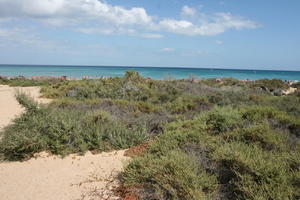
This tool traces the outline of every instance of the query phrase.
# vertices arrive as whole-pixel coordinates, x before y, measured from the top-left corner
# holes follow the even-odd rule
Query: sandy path
[[[19,105],[14,96],[17,89],[18,90],[30,94],[35,100],[41,103],[47,103],[50,101],[49,99],[39,98],[40,94],[39,92],[41,88],[37,87],[11,87],[4,85],[0,85],[0,129],[5,126],[9,124],[9,122],[22,112],[25,110]]]
[[[11,200],[72,200],[119,199],[113,195],[112,188],[118,184],[115,177],[118,173],[122,171],[124,164],[129,158],[124,156],[124,151],[117,151],[113,152],[93,155],[89,152],[83,156],[71,155],[63,159],[56,156],[51,156],[44,152],[36,155],[36,157],[24,162],[8,162],[0,163],[0,199]],[[50,100],[39,98],[39,87],[16,88],[0,85],[0,127],[8,125],[13,118],[23,112],[23,110],[14,97],[15,89],[19,89],[30,94],[39,102],[46,103]]]
[[[104,153],[96,155],[88,153],[84,156],[71,155],[63,159],[53,156],[44,156],[24,162],[12,162],[0,164],[0,199],[11,200],[64,200],[117,199],[113,194],[112,190],[117,184],[115,177],[122,169],[122,167],[127,158],[123,156],[124,151],[114,151],[116,152]]]

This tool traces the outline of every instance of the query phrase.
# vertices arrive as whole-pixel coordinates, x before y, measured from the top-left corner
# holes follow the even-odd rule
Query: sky
[[[0,0],[0,64],[34,64],[57,65],[90,65],[113,66],[143,66],[215,68],[262,69],[289,70],[300,70],[300,0],[250,0],[246,1],[238,0],[99,0]]]

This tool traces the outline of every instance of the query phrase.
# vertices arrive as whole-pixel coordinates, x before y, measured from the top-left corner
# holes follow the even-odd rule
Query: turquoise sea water
[[[159,80],[167,78],[172,78],[176,79],[187,78],[192,75],[198,78],[204,79],[211,78],[218,78],[231,77],[242,80],[247,80],[245,79],[253,80],[262,79],[264,78],[271,79],[275,78],[285,80],[300,80],[300,71],[283,71],[261,70],[250,70],[228,69],[220,69],[198,68],[180,68],[146,67],[127,67],[83,66],[66,66],[28,65],[0,65],[0,76],[16,76],[21,75],[26,77],[39,76],[66,76],[70,77],[81,78],[85,76],[94,77],[103,77],[101,76],[110,77],[123,76],[126,71],[130,70],[134,70],[139,72],[142,76],[151,78]]]

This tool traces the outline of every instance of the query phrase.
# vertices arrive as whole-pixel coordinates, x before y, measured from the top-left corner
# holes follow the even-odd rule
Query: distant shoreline
[[[105,68],[151,68],[156,69],[154,68],[169,69],[179,69],[202,70],[200,69],[207,70],[212,70],[210,69],[217,70],[229,70],[248,71],[269,71],[288,72],[300,72],[300,70],[289,70],[269,69],[261,69],[249,68],[245,69],[237,68],[230,68],[210,67],[191,67],[175,66],[169,67],[171,66],[128,66],[108,65],[64,65],[66,64],[59,65],[55,65],[37,64],[0,64],[0,67],[5,66],[13,66],[32,67],[86,67]]]
[[[35,76],[54,76],[59,77],[64,76],[76,78],[89,77],[120,77],[124,75],[126,71],[131,70],[137,71],[144,77],[148,77],[156,80],[175,79],[185,79],[192,76],[198,79],[210,79],[229,78],[229,77],[240,80],[248,80],[271,79],[277,79],[295,81],[300,80],[300,71],[286,71],[272,70],[228,69],[204,68],[189,68],[167,67],[131,67],[123,66],[119,67],[115,66],[83,66],[75,65],[77,66],[65,65],[6,65],[0,64],[0,76],[14,77],[19,76],[23,76],[29,78]]]

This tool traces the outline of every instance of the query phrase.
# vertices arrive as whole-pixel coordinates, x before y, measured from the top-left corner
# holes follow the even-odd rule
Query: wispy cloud
[[[157,39],[164,38],[164,35],[160,34],[150,33],[143,33],[145,34],[141,34],[140,37],[147,38],[152,38]]]
[[[216,13],[211,16],[203,14],[197,18],[198,23],[194,23],[190,21],[184,20],[165,19],[160,21],[160,25],[161,29],[166,30],[164,31],[180,34],[193,36],[198,35],[203,35],[210,36],[217,35],[223,33],[228,30],[233,29],[237,30],[248,29],[253,29],[259,27],[258,24],[250,20],[246,20],[241,17],[232,15],[231,13]]]
[[[186,5],[182,7],[181,14],[184,16],[192,16],[196,15],[197,11],[195,8],[192,8]]]
[[[141,7],[124,8],[118,5],[111,5],[105,1],[95,0],[13,0],[0,0],[0,20],[9,19],[14,19],[18,20],[31,19],[55,26],[63,26],[79,32],[90,34],[121,34],[140,37],[151,38],[162,38],[164,32],[191,36],[211,36],[220,34],[231,29],[240,30],[258,28],[258,23],[229,13],[215,13],[209,14],[203,13],[199,13],[197,9],[186,6],[182,6],[181,15],[192,17],[189,19],[181,19],[153,17],[148,14],[145,8]]]
[[[163,52],[174,52],[176,50],[173,48],[164,48],[160,50]]]

